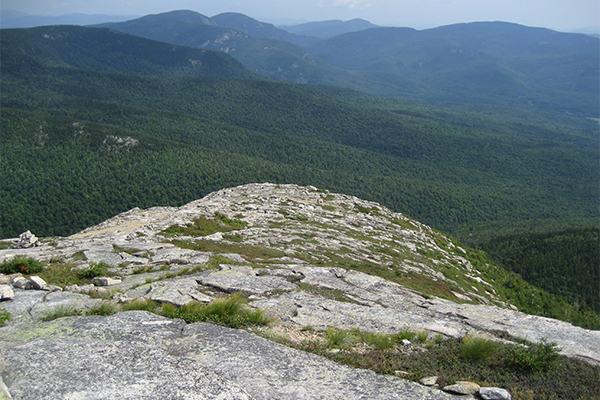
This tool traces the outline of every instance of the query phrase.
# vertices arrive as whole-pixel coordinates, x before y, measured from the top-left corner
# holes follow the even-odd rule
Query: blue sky
[[[211,17],[222,12],[239,12],[263,21],[274,22],[293,20],[300,22],[336,19],[346,20],[354,18],[363,18],[380,25],[413,27],[419,29],[462,22],[483,21],[504,21],[559,30],[567,31],[600,26],[600,2],[596,0],[2,0],[0,7],[3,11],[10,9],[37,15],[61,15],[74,13],[124,15],[145,15],[180,9],[189,9]]]

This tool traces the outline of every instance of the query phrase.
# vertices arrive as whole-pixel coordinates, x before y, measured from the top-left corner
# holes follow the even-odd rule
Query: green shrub
[[[465,360],[472,361],[477,361],[489,358],[496,353],[500,346],[500,344],[491,340],[479,337],[465,336],[462,340],[460,351],[461,355]]]
[[[429,332],[425,330],[422,330],[417,333],[417,340],[420,342],[424,342],[428,339],[429,335]]]
[[[12,320],[12,316],[11,313],[4,309],[0,309],[0,327],[4,326],[8,321]]]
[[[514,367],[523,371],[546,371],[551,367],[554,362],[560,358],[559,352],[562,350],[557,347],[557,343],[549,343],[544,338],[538,343],[532,344],[528,347],[514,347],[511,353],[510,360]]]
[[[90,263],[90,266],[88,268],[81,270],[77,273],[78,277],[84,279],[92,279],[96,277],[104,275],[109,267],[105,262],[101,262],[99,263]]]
[[[0,266],[0,273],[7,274],[21,273],[27,275],[41,272],[44,268],[43,264],[37,261],[32,258],[25,258],[20,256],[16,256],[11,260],[3,262]]]

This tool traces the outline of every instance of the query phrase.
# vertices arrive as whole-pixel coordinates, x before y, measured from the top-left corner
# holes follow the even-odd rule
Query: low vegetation
[[[425,331],[431,338],[419,340],[419,333],[408,328],[396,334],[376,334],[330,328],[320,332],[312,328],[301,331],[311,335],[302,341],[292,341],[284,335],[270,335],[269,330],[262,332],[266,337],[300,349],[321,355],[343,364],[372,370],[382,374],[398,375],[416,381],[429,376],[438,376],[438,384],[442,386],[449,385],[461,380],[473,381],[483,386],[494,386],[506,388],[512,395],[513,399],[596,399],[600,389],[600,367],[590,365],[584,362],[559,356],[557,345],[543,341],[537,344],[513,345],[504,344],[485,338],[469,336],[458,339],[434,336]],[[403,340],[415,340],[409,345],[402,345]]]
[[[151,312],[169,318],[175,318],[184,319],[187,323],[202,322],[209,322],[233,328],[268,325],[272,320],[262,310],[249,307],[246,299],[240,292],[229,296],[217,298],[210,303],[192,302],[179,307],[169,303],[160,303],[149,300],[137,299],[131,302],[120,304],[105,301],[101,302],[89,309],[80,309],[69,307],[57,307],[47,312],[42,319],[47,321],[69,316],[90,315],[111,315],[121,311],[141,310]]]
[[[61,262],[52,262],[48,264],[37,274],[48,283],[62,287],[73,285],[83,285],[90,284],[95,277],[104,276],[109,272],[110,266],[104,262],[96,263],[90,263],[85,269],[77,269],[76,264]]]
[[[167,236],[181,235],[190,236],[207,236],[217,232],[229,232],[242,229],[246,226],[246,222],[236,219],[232,219],[221,213],[216,212],[213,218],[198,217],[193,223],[183,227],[177,225],[167,228],[163,233]]]
[[[32,258],[26,258],[19,256],[17,256],[11,260],[7,261],[0,264],[0,273],[6,274],[10,274],[21,273],[26,275],[33,274],[43,271],[44,265]]]
[[[169,318],[180,318],[189,323],[198,322],[211,322],[233,328],[240,328],[252,325],[267,325],[271,320],[261,309],[253,309],[248,306],[245,297],[241,294],[237,293],[230,296],[216,299],[212,302],[207,304],[198,302],[192,302],[180,307],[174,306],[168,303],[164,303],[160,309],[159,314]]]
[[[4,326],[7,322],[12,320],[12,317],[11,313],[4,309],[0,309],[0,327]]]

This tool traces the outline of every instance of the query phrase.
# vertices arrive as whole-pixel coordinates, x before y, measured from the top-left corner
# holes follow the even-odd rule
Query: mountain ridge
[[[37,290],[20,289],[26,280],[18,274],[5,277],[14,283],[14,297],[1,304],[14,317],[0,332],[8,363],[2,376],[8,390],[26,399],[87,390],[80,386],[89,376],[85,372],[73,375],[62,373],[70,364],[78,365],[86,349],[103,349],[118,345],[121,351],[110,351],[111,359],[129,365],[129,349],[147,348],[146,341],[171,356],[165,359],[188,357],[177,371],[204,371],[204,377],[216,371],[233,382],[219,382],[214,388],[243,386],[252,398],[293,398],[298,395],[297,382],[319,375],[325,366],[337,373],[326,380],[326,387],[355,397],[358,386],[363,397],[387,399],[397,398],[399,391],[409,399],[426,398],[452,399],[452,395],[389,375],[377,375],[331,363],[318,356],[298,357],[296,351],[256,336],[291,344],[334,329],[383,335],[417,330],[430,345],[415,350],[420,357],[443,343],[469,336],[484,337],[512,347],[522,337],[533,343],[557,342],[563,355],[594,365],[600,363],[600,332],[583,329],[564,322],[520,313],[504,299],[503,276],[494,274],[491,266],[472,262],[470,253],[448,237],[404,215],[390,211],[380,204],[307,186],[260,183],[223,189],[180,207],[158,207],[130,210],[71,236],[15,241],[14,245],[27,244],[31,247],[0,250],[0,264],[18,255],[40,261],[46,270],[38,273],[51,283],[69,271],[103,270],[97,284],[85,284],[62,281],[63,290],[50,285]],[[74,316],[102,306],[106,309],[123,304],[162,304],[165,309],[181,309],[198,302],[213,302],[224,294],[245,293],[251,308],[263,310],[274,320],[268,326],[247,332],[153,315],[146,311],[130,311],[110,316]],[[269,372],[269,354],[283,354],[286,366],[294,358],[294,374],[275,379]],[[302,388],[303,398],[322,398],[321,378],[315,384]],[[33,345],[37,347],[36,365],[46,366],[36,373],[33,364],[20,361]],[[146,384],[155,385],[146,375],[157,370],[157,364],[138,361],[134,364],[143,369]],[[404,344],[388,350],[388,357],[408,351],[418,344]],[[212,357],[195,357],[197,342],[192,332],[202,336],[202,354]],[[178,331],[176,339],[166,331],[156,332],[159,326]],[[92,358],[94,366],[112,362],[101,357]],[[220,341],[218,353],[207,348],[215,340]],[[136,384],[127,384],[128,393],[140,393]],[[140,381],[126,372],[118,372],[130,382]],[[354,385],[346,385],[348,373],[353,370]],[[171,375],[170,367],[164,366],[162,377]],[[600,384],[593,379],[585,384],[594,387]],[[61,362],[52,364],[59,350]],[[485,377],[469,377],[483,384]],[[154,389],[164,396],[164,386]],[[218,367],[226,362],[228,373]],[[113,368],[105,375],[113,380]],[[27,394],[20,388],[32,386]],[[48,315],[59,313],[55,321]],[[43,285],[38,277],[31,280]]]
[[[160,32],[163,27],[146,25],[146,29],[153,29],[151,38],[179,44],[204,47],[228,52],[242,62],[247,68],[278,79],[300,83],[333,85],[350,88],[377,95],[408,100],[438,107],[490,112],[486,105],[529,112],[552,114],[568,113],[583,117],[594,117],[598,108],[598,39],[581,34],[570,34],[502,22],[489,22],[457,24],[419,31],[409,28],[373,27],[310,43],[298,41],[303,47],[294,44],[272,25],[259,22],[241,14],[226,14],[217,19],[234,30],[227,33],[209,32],[205,29],[197,33],[175,38],[172,32]],[[105,26],[135,34],[147,34],[132,26],[132,21]],[[251,35],[243,31],[244,26],[253,28]],[[169,21],[161,24],[169,27]],[[397,35],[400,31],[409,35]]]

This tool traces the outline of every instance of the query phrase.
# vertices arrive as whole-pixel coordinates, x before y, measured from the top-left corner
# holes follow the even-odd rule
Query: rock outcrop
[[[156,398],[289,399],[304,398],[390,399],[453,398],[451,394],[394,377],[356,370],[270,342],[245,332],[200,323],[187,325],[144,312],[127,312],[108,317],[71,317],[48,322],[41,321],[46,312],[60,308],[90,309],[103,301],[99,297],[115,302],[147,299],[179,306],[195,301],[206,302],[226,293],[247,293],[251,307],[259,307],[277,319],[275,324],[294,331],[309,326],[317,330],[330,327],[392,333],[408,328],[448,337],[478,333],[538,341],[544,339],[557,343],[564,354],[600,364],[600,332],[586,330],[561,321],[519,313],[497,296],[493,286],[465,257],[465,251],[439,232],[380,205],[349,196],[293,185],[253,184],[218,191],[181,207],[156,207],[146,210],[134,209],[66,238],[46,238],[33,247],[0,250],[0,263],[18,255],[46,262],[60,261],[80,270],[102,262],[108,275],[96,279],[92,285],[49,289],[44,281],[12,277],[14,298],[0,303],[14,318],[0,333],[3,358],[0,363],[7,388],[14,398]],[[424,291],[424,280],[433,291]],[[32,353],[34,362],[26,360]]]

